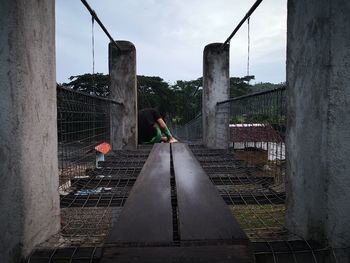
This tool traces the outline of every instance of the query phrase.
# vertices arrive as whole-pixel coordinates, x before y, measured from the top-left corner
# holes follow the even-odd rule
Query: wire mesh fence
[[[101,246],[109,231],[112,224],[118,217],[121,209],[148,155],[149,148],[142,148],[137,151],[112,151],[106,157],[103,163],[96,161],[95,146],[103,142],[109,142],[110,136],[110,107],[117,102],[60,87],[57,90],[57,111],[59,174],[60,185],[59,189],[61,210],[61,231],[41,245],[40,249],[58,249],[77,246]]]
[[[286,162],[285,145],[286,119],[286,87],[281,87],[276,89],[234,98],[217,104],[217,111],[216,118],[229,118],[229,126],[221,129],[229,129],[229,138],[224,143],[228,144],[228,150],[213,150],[197,145],[192,145],[191,148],[204,169],[239,223],[253,244],[255,256],[258,262],[325,262],[324,260],[336,261],[332,250],[322,245],[312,241],[306,240],[288,230],[286,226],[285,216],[286,210],[286,195],[285,191],[286,179]],[[226,131],[218,129],[216,141],[222,141]],[[224,123],[220,119],[218,123]]]
[[[229,120],[229,145],[233,150],[235,155],[235,159],[243,161],[247,167],[254,167],[259,170],[261,174],[273,177],[275,181],[274,190],[279,191],[284,191],[285,179],[285,170],[286,166],[285,151],[286,111],[286,91],[285,86],[281,88],[235,98],[222,103],[218,103],[217,108],[227,107],[228,104],[230,109]]]
[[[225,166],[232,165],[224,171],[206,161],[204,166],[212,180],[218,178],[227,180],[226,185],[217,187],[231,207],[232,211],[241,223],[251,240],[257,241],[276,240],[290,238],[289,234],[285,226],[285,189],[286,177],[285,173],[286,165],[284,140],[286,127],[285,86],[277,89],[234,98],[217,104],[217,110],[229,108],[229,133],[228,143],[233,159],[225,162]]]
[[[109,142],[110,132],[110,105],[113,101],[71,90],[66,88],[57,87],[57,115],[58,137],[58,148],[60,189],[63,191],[70,186],[70,179],[80,176],[85,176],[86,169],[92,169],[95,165],[95,156],[94,147],[102,142]]]
[[[181,141],[191,143],[195,143],[200,144],[202,139],[202,114],[200,113],[193,119],[181,127],[175,126],[172,129],[175,137],[179,138]]]

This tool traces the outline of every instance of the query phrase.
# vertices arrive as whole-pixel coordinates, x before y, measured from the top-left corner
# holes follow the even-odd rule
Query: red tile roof
[[[283,142],[283,139],[279,132],[274,129],[271,125],[259,124],[230,124],[230,141],[233,142]]]

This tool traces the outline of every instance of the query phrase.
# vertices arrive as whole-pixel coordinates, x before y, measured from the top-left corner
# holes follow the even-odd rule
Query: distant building
[[[254,124],[250,123],[248,124],[230,124],[230,140],[231,144],[230,146],[234,148],[237,159],[245,160],[252,164],[265,164],[269,161],[278,160],[285,160],[285,148],[284,139],[281,133],[275,130],[271,125],[267,124],[260,124],[258,123]]]

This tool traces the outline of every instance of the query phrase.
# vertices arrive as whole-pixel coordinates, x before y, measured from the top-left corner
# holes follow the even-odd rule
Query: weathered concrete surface
[[[224,103],[216,106],[216,112],[215,119],[216,123],[215,144],[215,148],[220,149],[228,149],[229,143],[228,144],[229,138],[229,122],[230,108],[230,104],[228,103]]]
[[[221,110],[218,117],[216,116],[217,112],[217,107],[215,103],[229,99],[229,48],[228,44],[224,49],[221,48],[222,44],[220,43],[213,43],[206,46],[203,53],[203,113],[202,111],[203,119],[203,143],[206,147],[214,149],[228,149],[229,119],[229,115],[224,113],[226,111]]]
[[[350,101],[350,0],[313,0],[309,1],[295,0],[288,0],[288,40],[287,57],[288,107],[287,152],[288,186],[287,200],[288,204],[287,215],[287,224],[290,230],[308,239],[315,239],[336,249],[340,262],[350,262],[349,249],[350,237]]]
[[[0,91],[0,166],[0,261],[8,263],[19,262],[21,258],[27,256],[33,247],[59,230],[59,206],[58,183],[57,148],[56,104],[55,61],[55,0],[0,0],[0,78],[1,82]]]
[[[136,51],[135,47],[131,42],[125,41],[115,41],[122,50],[118,50],[111,42],[109,45],[109,72],[111,81],[110,86],[111,93],[110,98],[120,103],[120,105],[111,105],[111,140],[112,148],[116,150],[119,149],[132,149],[137,147],[137,88],[136,65]]]

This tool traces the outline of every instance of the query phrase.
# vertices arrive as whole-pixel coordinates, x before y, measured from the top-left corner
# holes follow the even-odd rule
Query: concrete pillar
[[[228,44],[224,49],[221,48],[222,44],[220,43],[214,43],[206,46],[204,50],[203,59],[203,115],[203,144],[207,147],[215,149],[228,149],[229,120],[229,116],[220,111],[219,118],[217,118],[217,107],[215,103],[229,99],[229,48]]]
[[[18,262],[29,254],[33,247],[42,242],[59,230],[59,210],[57,144],[56,107],[55,48],[55,0],[0,0],[0,78],[1,82],[0,91],[0,199],[0,261],[8,263]]]
[[[229,120],[230,108],[230,104],[226,103],[222,104],[220,104],[216,106],[216,114],[215,118],[216,122],[215,143],[216,144],[215,148],[220,149],[228,149],[229,145]]]
[[[119,105],[112,105],[111,110],[111,142],[113,150],[122,149],[132,149],[137,147],[137,88],[136,65],[136,51],[135,47],[131,42],[125,41],[116,41],[121,50],[117,49],[114,44],[110,43],[109,46],[109,71],[111,83],[110,84],[110,98],[120,103]]]
[[[344,250],[350,243],[350,96],[350,1],[346,0],[288,0],[288,26],[287,73],[288,123],[286,143],[287,147],[287,169],[288,173],[287,196],[287,225],[289,229],[307,239],[313,239],[335,248],[341,262],[349,262],[350,249]]]

